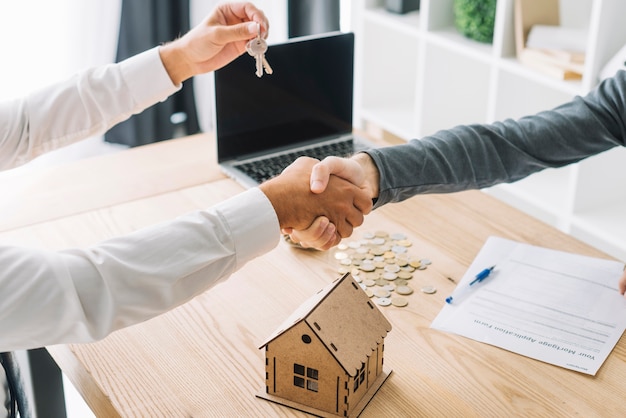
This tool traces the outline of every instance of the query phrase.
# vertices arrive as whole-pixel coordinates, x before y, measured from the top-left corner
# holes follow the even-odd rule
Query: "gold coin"
[[[395,253],[391,251],[388,251],[384,253],[383,256],[385,259],[391,259],[395,258]]]
[[[369,298],[373,297],[373,295],[374,295],[372,290],[368,288],[367,288],[363,290],[365,291],[365,292]]]
[[[404,267],[408,265],[408,259],[401,257],[396,257],[396,264],[400,266],[400,267]]]
[[[394,264],[388,264],[382,266],[386,272],[394,273],[398,273],[400,270],[401,269],[398,265]]]
[[[404,307],[408,305],[408,302],[406,298],[395,296],[390,299],[392,304],[397,307]]]
[[[387,281],[381,278],[375,280],[376,285],[381,286],[385,286],[387,283]]]
[[[406,286],[408,283],[408,281],[404,279],[396,279],[395,282],[394,281],[396,287],[401,286]]]
[[[362,253],[356,252],[358,253],[353,254],[352,257],[353,260],[362,260],[366,259],[366,255]]]
[[[405,247],[409,247],[413,244],[410,241],[406,240],[400,240],[396,243],[399,245]]]
[[[421,264],[420,260],[415,259],[411,259],[409,263],[411,267],[415,268],[419,268],[421,265]]]
[[[381,230],[374,232],[375,237],[380,238],[385,238],[389,236],[389,234],[385,231]]]
[[[378,289],[374,290],[374,296],[381,298],[388,298],[391,294],[389,291],[381,288],[382,289]]]
[[[400,279],[408,280],[412,278],[413,276],[411,272],[405,271],[399,271],[397,274]]]
[[[408,286],[404,285],[402,286],[397,286],[395,290],[398,294],[405,295],[409,295],[413,293],[413,289]]]
[[[363,285],[364,284],[368,287],[374,286],[375,285],[375,281],[368,279],[367,279],[363,281]]]

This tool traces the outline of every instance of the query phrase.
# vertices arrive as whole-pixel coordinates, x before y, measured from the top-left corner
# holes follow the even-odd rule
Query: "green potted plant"
[[[457,30],[465,36],[476,41],[486,43],[492,43],[494,27],[497,0],[454,0],[454,11],[455,23]]]

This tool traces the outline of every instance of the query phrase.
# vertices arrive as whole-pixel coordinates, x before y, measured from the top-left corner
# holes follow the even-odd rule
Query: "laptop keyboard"
[[[316,158],[320,160],[328,156],[335,156],[346,157],[352,155],[354,152],[353,140],[348,140],[293,152],[279,155],[265,159],[234,165],[239,169],[258,182],[259,184],[280,174],[283,170],[300,156],[306,156]]]

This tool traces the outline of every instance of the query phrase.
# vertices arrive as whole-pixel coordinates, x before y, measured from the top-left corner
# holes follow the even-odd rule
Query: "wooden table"
[[[376,210],[355,233],[355,238],[367,231],[405,232],[413,243],[410,254],[431,259],[434,264],[411,279],[415,290],[428,283],[439,290],[431,295],[417,291],[409,297],[409,306],[380,308],[394,327],[385,341],[385,364],[394,371],[363,413],[362,417],[581,416],[626,416],[623,394],[626,386],[626,342],[623,337],[595,377],[573,372],[465,338],[428,328],[456,284],[447,278],[460,279],[490,234],[561,250],[602,257],[608,256],[478,191],[446,195],[424,195]],[[282,242],[275,250],[249,263],[223,283],[165,315],[115,333],[95,344],[52,346],[47,348],[98,417],[248,417],[301,416],[305,414],[254,397],[264,384],[264,357],[258,346],[301,303],[339,275],[333,252],[312,252],[295,249]],[[216,165],[212,137],[201,135],[155,144],[61,166],[0,179],[0,190],[6,190],[11,200],[0,207],[0,242],[57,249],[72,246],[83,246],[200,208],[206,207],[243,190],[220,173]]]

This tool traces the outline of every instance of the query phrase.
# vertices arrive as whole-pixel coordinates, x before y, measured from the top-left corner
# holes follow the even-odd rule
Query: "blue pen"
[[[454,292],[451,296],[447,297],[445,301],[449,304],[452,304],[454,300],[458,300],[461,294],[473,289],[471,286],[481,282],[489,276],[494,269],[495,265],[480,271],[475,277],[469,284],[467,287],[459,289],[459,290]]]

